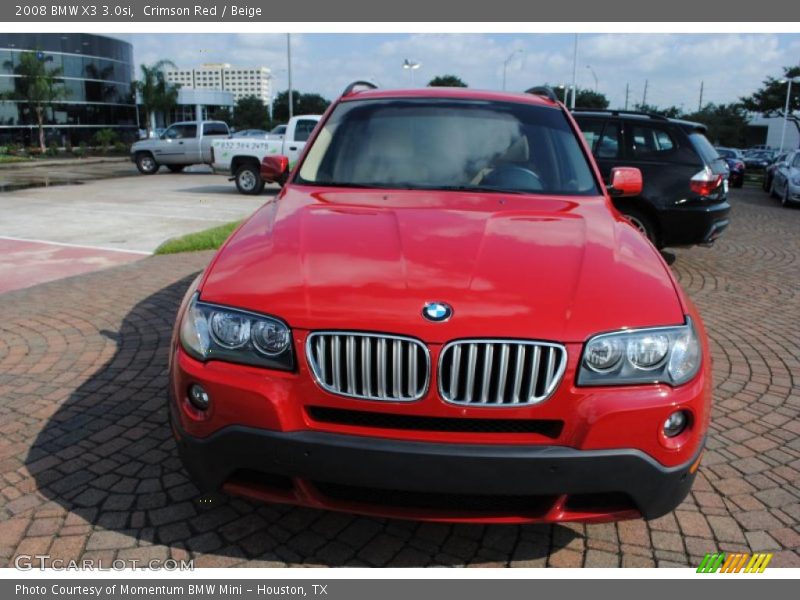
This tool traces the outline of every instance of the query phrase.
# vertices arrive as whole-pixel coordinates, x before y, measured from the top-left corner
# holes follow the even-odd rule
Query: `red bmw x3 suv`
[[[663,515],[676,507],[688,493],[698,467],[709,420],[711,392],[710,357],[702,321],[655,248],[612,208],[610,194],[637,194],[643,185],[637,169],[616,169],[607,189],[577,126],[565,107],[540,89],[524,94],[440,88],[383,91],[357,81],[326,113],[290,175],[285,157],[267,157],[262,170],[267,178],[286,181],[282,190],[239,227],[189,289],[179,311],[170,354],[170,417],[184,465],[200,486],[269,501],[366,514],[426,520],[493,522],[602,521]]]

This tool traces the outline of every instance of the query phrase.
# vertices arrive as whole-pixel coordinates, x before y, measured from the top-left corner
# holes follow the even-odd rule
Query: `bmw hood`
[[[580,342],[593,334],[614,329],[679,324],[684,320],[681,298],[663,260],[643,237],[611,212],[604,198],[579,198],[482,195],[463,193],[323,191],[293,187],[257,211],[231,238],[208,268],[202,285],[201,300],[278,316],[295,328],[376,331],[414,336],[432,343],[477,336]],[[439,319],[439,307],[423,315],[424,306],[442,304],[453,312]]]

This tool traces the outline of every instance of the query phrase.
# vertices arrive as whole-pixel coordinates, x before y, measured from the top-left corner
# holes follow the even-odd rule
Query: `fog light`
[[[210,402],[210,397],[203,387],[197,384],[193,384],[189,389],[189,400],[192,405],[199,410],[204,411],[208,409]]]
[[[685,411],[679,411],[672,413],[664,423],[663,428],[665,435],[670,438],[675,437],[682,433],[685,430],[689,420],[688,415]]]

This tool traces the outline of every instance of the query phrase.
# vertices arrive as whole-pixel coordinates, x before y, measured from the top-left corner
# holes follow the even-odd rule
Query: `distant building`
[[[232,66],[227,63],[206,63],[195,69],[181,69],[165,71],[166,79],[185,88],[220,90],[231,92],[236,100],[248,96],[255,96],[261,99],[266,105],[270,104],[272,94],[270,69],[266,67],[241,68]]]
[[[765,117],[759,114],[755,114],[750,119],[748,125],[748,145],[753,145],[762,144],[778,150],[781,146],[781,140],[783,136],[783,150],[792,150],[800,148],[800,133],[794,122],[788,120],[785,125],[785,135],[784,132],[784,119],[781,117]],[[797,112],[794,117],[797,118]]]
[[[66,95],[47,109],[45,117],[45,133],[47,141],[57,143],[90,141],[99,129],[110,128],[115,130],[121,138],[135,138],[137,129],[137,114],[131,87],[134,72],[132,45],[126,41],[103,35],[79,33],[0,33],[0,94],[7,95],[19,84],[16,70],[23,52],[36,52],[39,59],[47,63],[48,69],[60,68]],[[4,98],[0,102],[0,143],[38,144],[38,132],[35,116],[25,103]]]

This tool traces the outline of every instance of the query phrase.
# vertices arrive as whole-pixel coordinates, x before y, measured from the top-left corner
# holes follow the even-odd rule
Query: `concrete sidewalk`
[[[151,253],[166,240],[244,218],[273,196],[277,188],[258,196],[242,196],[226,177],[199,168],[180,174],[160,173],[153,176],[138,175],[90,181],[81,179],[74,185],[33,188],[0,194],[0,238],[2,245],[0,256],[0,278],[5,275],[0,292],[32,285],[57,278],[134,260]]]

